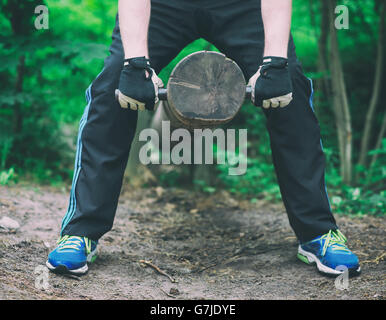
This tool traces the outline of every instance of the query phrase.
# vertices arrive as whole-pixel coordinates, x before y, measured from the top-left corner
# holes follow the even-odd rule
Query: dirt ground
[[[32,186],[0,187],[0,218],[7,216],[20,223],[18,230],[0,229],[0,299],[262,299],[386,299],[386,219],[370,217],[352,218],[345,216],[336,216],[340,227],[349,239],[349,246],[361,259],[362,273],[359,277],[350,278],[347,290],[336,290],[334,279],[319,274],[314,266],[309,266],[296,259],[297,242],[290,227],[283,207],[264,203],[251,204],[246,201],[238,201],[225,192],[218,193],[211,196],[173,189],[153,188],[122,193],[113,229],[100,240],[98,258],[84,277],[68,277],[45,272],[44,264],[50,250],[55,246],[62,218],[67,207],[68,191]],[[40,281],[42,274],[48,287],[43,288]],[[164,274],[159,273],[154,267],[158,267]]]

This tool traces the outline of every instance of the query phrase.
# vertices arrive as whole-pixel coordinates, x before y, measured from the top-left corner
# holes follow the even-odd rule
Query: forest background
[[[22,183],[47,184],[57,187],[69,187],[71,183],[78,125],[85,106],[84,92],[102,68],[111,41],[118,1],[76,0],[0,0],[0,182],[2,186]],[[315,91],[314,100],[315,111],[320,123],[324,150],[327,162],[326,181],[331,204],[335,212],[356,215],[384,215],[386,203],[386,131],[385,49],[385,1],[369,0],[356,1],[350,0],[294,0],[292,31],[299,59],[307,76],[313,79]],[[272,163],[269,140],[262,111],[247,104],[239,114],[227,127],[248,129],[248,170],[244,176],[229,176],[226,165],[200,166],[164,166],[156,168],[139,168],[137,146],[133,146],[127,171],[125,183],[143,187],[154,185],[165,187],[182,187],[210,193],[225,189],[237,196],[256,202],[262,200],[274,202],[280,201],[280,193]],[[203,39],[199,39],[184,49],[160,74],[165,84],[173,67],[185,56],[198,50],[218,50]],[[44,4],[49,10],[49,28],[37,30],[34,25],[37,15],[34,11],[37,6]],[[140,117],[139,128],[149,125],[152,113],[147,112]],[[335,28],[344,22],[345,13],[349,19],[347,28]]]

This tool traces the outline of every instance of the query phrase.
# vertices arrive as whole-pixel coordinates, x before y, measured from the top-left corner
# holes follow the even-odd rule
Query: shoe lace
[[[81,250],[82,244],[84,241],[86,249],[88,255],[91,251],[91,240],[86,237],[74,236],[65,235],[61,237],[60,237],[58,241],[57,241],[59,249],[68,249]]]
[[[321,239],[325,239],[324,246],[323,244],[322,255],[324,256],[326,252],[328,247],[329,247],[334,250],[349,251],[350,251],[346,245],[347,239],[339,230],[334,231],[330,230],[329,232],[321,237]]]

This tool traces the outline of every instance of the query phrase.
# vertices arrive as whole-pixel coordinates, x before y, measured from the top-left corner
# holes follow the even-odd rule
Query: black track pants
[[[86,92],[87,105],[80,123],[73,181],[68,210],[63,220],[61,234],[84,236],[97,240],[112,228],[125,169],[132,141],[136,130],[137,112],[129,109],[122,109],[114,99],[114,92],[117,87],[124,57],[118,22],[113,32],[109,58],[106,58],[103,70],[92,83]],[[299,240],[303,242],[337,228],[330,207],[324,179],[325,161],[320,138],[320,130],[318,122],[313,111],[312,100],[312,81],[305,77],[295,54],[295,48],[291,37],[289,44],[289,63],[293,86],[293,100],[287,107],[264,110],[267,120],[267,127],[270,136],[273,160],[289,221]],[[149,32],[149,54],[153,68],[159,73],[187,44],[201,37],[212,43],[222,52],[237,63],[242,69],[247,80],[256,72],[262,60],[264,43],[264,33],[259,0],[212,0],[153,0]]]

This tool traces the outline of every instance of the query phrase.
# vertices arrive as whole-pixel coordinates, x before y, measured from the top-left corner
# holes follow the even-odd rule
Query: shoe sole
[[[86,264],[80,268],[76,269],[68,269],[68,267],[62,264],[57,265],[55,268],[47,259],[46,264],[47,268],[51,271],[58,274],[64,274],[83,275],[87,273],[88,271],[88,265],[87,263],[93,263],[97,257],[97,251],[96,249],[93,251],[87,256]]]
[[[344,273],[344,271],[340,271],[335,269],[333,269],[325,265],[313,254],[309,252],[304,250],[303,250],[300,245],[298,248],[298,252],[297,256],[301,261],[306,263],[307,264],[316,264],[318,271],[322,273],[323,274],[331,276],[336,276],[340,275]],[[351,276],[355,276],[360,274],[361,270],[360,266],[357,268],[350,268],[348,269],[350,277]]]

